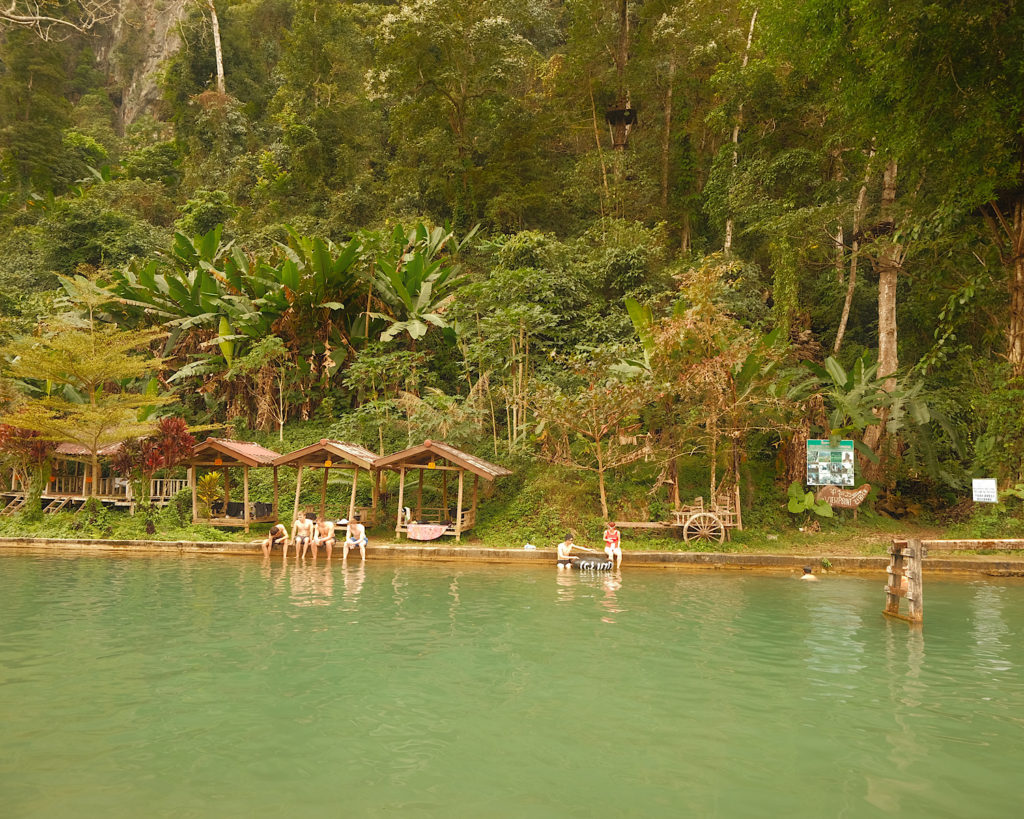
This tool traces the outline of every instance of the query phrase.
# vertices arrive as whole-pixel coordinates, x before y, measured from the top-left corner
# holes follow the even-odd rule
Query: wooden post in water
[[[924,549],[920,539],[894,540],[890,549],[891,561],[887,568],[886,601],[884,614],[913,623],[923,623],[923,581],[922,564]],[[900,598],[908,599],[908,610],[906,614],[900,612]]]

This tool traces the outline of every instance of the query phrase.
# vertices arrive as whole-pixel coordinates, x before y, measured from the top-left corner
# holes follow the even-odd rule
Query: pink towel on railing
[[[437,539],[443,535],[447,528],[445,525],[437,524],[427,524],[409,523],[407,533],[410,540],[416,540],[425,541]]]

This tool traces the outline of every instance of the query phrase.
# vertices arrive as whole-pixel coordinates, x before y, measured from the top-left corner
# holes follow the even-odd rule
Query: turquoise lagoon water
[[[782,816],[1010,817],[1021,814],[1024,759],[1024,585],[1013,581],[926,581],[924,630],[882,618],[882,580],[836,577],[811,585],[785,577],[623,569],[620,577],[557,573],[554,568],[340,561],[282,565],[280,559],[70,556],[0,552],[0,815],[7,817],[411,817]]]

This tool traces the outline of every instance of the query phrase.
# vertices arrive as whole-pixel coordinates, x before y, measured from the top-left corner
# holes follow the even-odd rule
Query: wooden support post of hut
[[[287,466],[298,468],[298,472],[294,505],[294,517],[299,514],[301,503],[300,496],[304,469],[323,469],[320,485],[319,513],[328,518],[327,491],[330,469],[352,470],[352,486],[348,504],[344,512],[338,513],[366,524],[377,522],[377,477],[375,465],[377,454],[359,445],[338,441],[323,439],[316,443],[275,458],[274,467]],[[370,474],[372,483],[371,507],[356,506],[360,469]]]
[[[922,563],[924,555],[924,548],[921,541],[916,539],[894,540],[889,550],[891,557],[887,572],[885,615],[901,619],[913,623],[921,623],[923,619],[923,586]],[[900,611],[900,599],[908,600],[908,609],[905,614]]]
[[[377,459],[376,464],[377,469],[392,469],[399,473],[398,508],[396,518],[396,537],[400,538],[403,534],[414,540],[431,540],[450,534],[460,542],[462,533],[472,528],[476,520],[478,497],[478,482],[480,478],[492,483],[495,478],[513,474],[510,470],[441,442],[426,440],[423,444]],[[423,506],[425,474],[432,471],[441,473],[441,507]],[[417,502],[414,520],[408,520],[404,510],[406,476],[410,470],[417,470]],[[458,487],[454,516],[448,506],[448,472],[458,472]],[[474,474],[471,507],[465,508],[465,477],[467,472]]]
[[[210,438],[194,446],[190,464],[192,487],[193,523],[205,523],[216,526],[243,527],[247,533],[253,523],[272,523],[277,521],[278,505],[277,469],[274,469],[274,503],[250,502],[249,472],[251,468],[271,467],[278,454],[255,443],[214,438]],[[213,505],[206,515],[200,515],[197,484],[199,466],[223,472],[224,488],[224,500]],[[228,469],[242,468],[243,498],[241,502],[231,502]]]

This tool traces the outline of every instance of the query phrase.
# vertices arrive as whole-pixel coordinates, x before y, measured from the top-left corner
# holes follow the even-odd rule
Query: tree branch
[[[5,9],[0,7],[0,29],[17,29],[32,30],[42,41],[52,41],[65,39],[75,33],[83,33],[118,16],[120,12],[118,0],[76,0],[72,2],[66,18],[48,15],[43,11],[49,6],[58,5],[46,0],[10,0]]]

